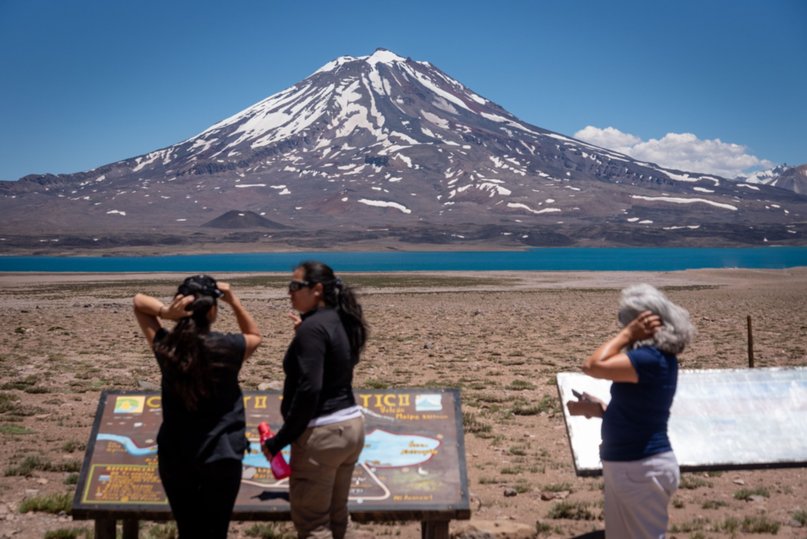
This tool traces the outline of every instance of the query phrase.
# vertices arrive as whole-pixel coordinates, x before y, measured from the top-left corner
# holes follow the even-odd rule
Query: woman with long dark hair
[[[198,275],[184,279],[171,303],[167,305],[153,297],[138,293],[133,299],[134,314],[144,335],[154,353],[162,375],[161,385],[163,420],[157,437],[159,474],[177,525],[180,539],[226,538],[231,514],[240,485],[243,455],[248,445],[242,392],[238,382],[238,375],[244,361],[255,351],[261,340],[257,325],[227,283],[218,283],[210,276]],[[218,299],[230,305],[242,333],[219,333],[210,330],[218,314]],[[159,318],[178,321],[171,332],[162,327]]]
[[[283,364],[285,375],[281,412],[284,422],[277,435],[266,442],[263,449],[269,459],[291,443],[291,474],[289,481],[291,516],[299,537],[343,538],[348,531],[349,517],[347,506],[352,474],[364,445],[364,420],[360,409],[355,400],[352,387],[353,372],[369,334],[362,309],[350,287],[344,284],[327,265],[314,261],[301,263],[294,271],[288,288],[292,306],[300,315],[295,317],[295,335],[286,353]]]

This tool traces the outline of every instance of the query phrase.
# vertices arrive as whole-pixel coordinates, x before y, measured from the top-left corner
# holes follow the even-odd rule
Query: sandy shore
[[[681,356],[683,368],[740,368],[746,365],[746,316],[753,318],[757,366],[807,366],[807,267],[784,270],[694,270],[678,272],[480,272],[361,274],[342,276],[359,285],[373,334],[356,374],[356,386],[401,387],[416,385],[460,387],[468,426],[465,437],[473,519],[518,521],[541,531],[543,537],[574,537],[602,527],[601,479],[575,477],[555,385],[556,372],[576,370],[583,357],[616,329],[615,308],[620,287],[643,281],[665,288],[672,299],[689,310],[699,333],[695,344]],[[18,513],[20,502],[35,495],[74,491],[75,464],[81,462],[101,389],[133,389],[158,382],[160,376],[131,316],[130,299],[137,290],[168,298],[182,276],[173,274],[13,274],[0,274],[0,373],[1,458],[6,475],[0,478],[0,536],[42,537],[47,530],[90,527],[88,523],[44,513]],[[670,521],[676,537],[743,537],[742,522],[748,517],[779,525],[777,537],[807,537],[807,527],[796,527],[796,519],[807,511],[807,470],[795,469],[684,474],[684,486],[675,495]],[[281,357],[291,337],[284,274],[219,274],[220,279],[232,282],[264,332],[266,342],[241,372],[245,390],[282,377]],[[418,524],[361,526],[376,536],[420,537]],[[560,500],[581,508],[576,518],[550,518]],[[25,474],[8,474],[32,455],[47,463]],[[545,400],[551,404],[535,415],[516,415],[513,408]],[[245,537],[251,523],[234,524],[232,537]],[[741,488],[758,492],[750,502],[736,497]],[[231,317],[223,316],[219,329],[234,330]],[[504,496],[505,489],[514,489],[516,496]],[[149,537],[146,523],[140,537]]]

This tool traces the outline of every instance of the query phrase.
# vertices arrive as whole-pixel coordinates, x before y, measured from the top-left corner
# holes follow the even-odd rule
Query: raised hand
[[[293,324],[293,329],[296,331],[299,327],[302,322],[302,318],[301,318],[300,314],[295,311],[289,311],[288,313],[288,317],[292,320]]]
[[[221,300],[228,304],[232,304],[234,297],[234,293],[230,284],[225,282],[217,282],[217,287],[219,291],[223,293]]]
[[[663,324],[661,317],[649,311],[643,311],[622,330],[628,335],[630,342],[640,341],[645,340],[653,336],[656,332]]]
[[[160,316],[164,319],[177,320],[190,316],[192,313],[187,309],[194,300],[194,296],[183,296],[177,295],[168,306],[161,310]]]

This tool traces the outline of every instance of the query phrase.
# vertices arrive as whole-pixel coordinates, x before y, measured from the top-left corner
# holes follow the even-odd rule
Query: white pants
[[[679,483],[680,475],[678,464],[674,453],[670,451],[635,461],[620,462],[616,461],[603,461],[603,474],[605,489],[605,523],[607,539],[661,539],[665,537],[668,521],[668,504]]]

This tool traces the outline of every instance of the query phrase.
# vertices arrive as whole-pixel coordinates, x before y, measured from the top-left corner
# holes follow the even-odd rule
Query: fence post
[[[754,368],[754,359],[753,342],[752,323],[752,319],[749,314],[747,317],[747,324],[748,346],[748,364],[749,368]]]

